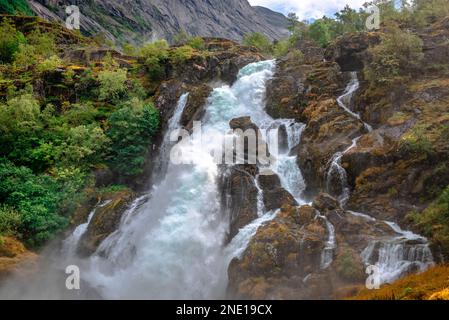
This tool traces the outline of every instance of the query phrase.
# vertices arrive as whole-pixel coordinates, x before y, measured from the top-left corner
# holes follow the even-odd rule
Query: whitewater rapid
[[[93,256],[81,262],[84,280],[104,298],[109,299],[217,299],[225,297],[227,284],[227,268],[231,259],[240,255],[253,235],[261,224],[275,217],[276,212],[265,212],[259,202],[259,219],[242,229],[228,246],[224,246],[229,227],[229,218],[222,214],[217,181],[220,173],[211,151],[229,128],[230,120],[244,116],[250,116],[252,121],[261,129],[284,126],[287,133],[288,150],[279,156],[269,168],[278,174],[284,187],[300,202],[304,184],[301,172],[296,164],[296,156],[291,156],[289,152],[299,143],[303,125],[290,120],[273,120],[264,110],[266,81],[272,77],[275,66],[275,61],[265,61],[251,64],[240,70],[237,81],[231,86],[225,85],[213,90],[207,102],[206,111],[201,123],[202,137],[194,137],[191,143],[175,145],[189,164],[176,165],[169,161],[169,150],[173,151],[173,132],[177,127],[188,97],[188,93],[181,96],[164,138],[156,173],[165,172],[160,182],[145,195],[135,201],[125,213],[119,228],[104,241]],[[81,237],[69,238],[74,242]]]

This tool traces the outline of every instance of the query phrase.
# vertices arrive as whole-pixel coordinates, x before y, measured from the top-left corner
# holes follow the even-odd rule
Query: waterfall
[[[229,120],[244,116],[251,116],[251,120],[261,129],[286,126],[289,153],[280,154],[269,168],[280,176],[282,185],[299,200],[304,189],[304,181],[296,162],[296,156],[291,156],[290,152],[299,142],[304,125],[298,124],[291,120],[274,120],[266,114],[264,104],[266,81],[272,76],[275,65],[275,61],[265,61],[251,64],[240,70],[237,81],[231,86],[227,85],[214,89],[208,99],[201,125],[202,133],[200,137],[194,136],[189,143],[173,143],[169,140],[177,128],[189,94],[181,95],[163,140],[154,174],[160,174],[156,185],[133,203],[124,214],[118,230],[104,240],[94,255],[79,262],[83,272],[83,280],[106,299],[134,298],[167,299],[211,299],[224,297],[227,284],[227,267],[232,258],[241,254],[259,226],[275,217],[278,212],[265,212],[261,189],[258,198],[259,218],[243,228],[229,245],[224,247],[225,239],[229,228],[228,219],[221,214],[218,185],[219,170],[211,152],[229,128]],[[188,160],[185,164],[177,165],[168,161],[174,146]],[[76,245],[87,224],[76,231],[77,236],[67,238],[66,243]]]
[[[379,273],[378,275],[380,284],[392,282],[410,271],[424,271],[433,264],[433,258],[426,238],[417,235],[409,231],[404,231],[396,224],[392,222],[384,221],[397,235],[372,241],[367,248],[365,248],[361,254],[362,259],[366,265],[377,265]],[[338,152],[331,158],[329,168],[326,174],[326,181],[328,193],[332,190],[333,184],[333,177],[337,176],[339,181],[341,193],[337,196],[343,208],[351,196],[351,191],[347,179],[347,173],[341,164],[342,157],[356,147],[362,135],[352,140],[352,145],[342,152]],[[350,110],[350,105],[354,94],[360,87],[356,72],[351,72],[351,79],[342,96],[337,98],[338,105],[350,115],[363,123],[365,128],[368,132],[372,132],[372,127],[363,121],[359,115]],[[329,265],[331,249],[336,246],[329,240],[327,245],[323,251],[322,258],[322,267]],[[363,213],[348,211],[352,215],[365,219],[371,222],[376,222],[375,218]],[[327,220],[328,229],[334,227]]]
[[[183,112],[188,100],[189,93],[183,93],[179,99],[175,109],[173,115],[168,122],[166,131],[162,140],[162,143],[159,149],[159,154],[156,160],[155,166],[153,172],[156,181],[160,181],[165,175],[167,170],[169,159],[169,155],[171,148],[174,144],[170,139],[170,135],[176,130],[179,129],[179,125]]]
[[[360,84],[357,76],[357,72],[350,72],[351,79],[344,92],[341,96],[337,98],[337,102],[340,107],[352,117],[362,122],[365,128],[369,132],[373,131],[372,126],[362,120],[359,114],[355,113],[350,108],[351,103],[355,92],[360,88]]]
[[[328,232],[328,239],[322,252],[320,265],[321,269],[326,269],[332,264],[333,260],[334,251],[337,247],[335,231],[334,227],[326,217],[321,215],[316,216],[322,219],[325,221],[327,230]]]

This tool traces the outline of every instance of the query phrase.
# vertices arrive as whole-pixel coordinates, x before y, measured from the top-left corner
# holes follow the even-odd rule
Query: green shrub
[[[14,64],[15,68],[24,69],[28,69],[33,66],[37,63],[36,52],[35,47],[25,43],[26,44],[21,44],[19,45],[19,49],[16,53],[14,57]]]
[[[188,60],[192,57],[194,53],[194,49],[191,47],[187,45],[172,49],[174,50],[170,52],[170,60],[175,64],[179,64],[183,63]]]
[[[446,257],[448,256],[449,248],[449,185],[432,204],[426,209],[422,213],[416,212],[411,213],[409,216],[416,225],[421,229],[425,236],[431,238],[434,243],[441,246]]]
[[[293,46],[291,41],[288,38],[287,40],[283,40],[279,41],[275,44],[273,49],[273,53],[276,58],[279,58],[284,56],[288,54],[289,51],[292,47]]]
[[[186,44],[191,47],[198,51],[205,50],[205,42],[203,38],[198,36],[197,37],[193,37],[188,40]]]
[[[61,60],[58,56],[54,55],[47,59],[46,59],[40,63],[39,64],[37,67],[38,72],[44,73],[53,71],[62,65],[62,61]]]
[[[159,127],[159,111],[150,104],[144,105],[135,98],[132,102],[127,103],[109,117],[110,128],[106,133],[109,138],[112,142],[108,158],[112,169],[119,174],[126,176],[133,176],[142,173],[147,153],[152,139]]]
[[[105,101],[114,101],[118,100],[123,97],[126,92],[127,70],[123,69],[119,69],[115,71],[104,70],[106,71],[101,71],[98,75],[98,79],[100,84],[99,89],[99,99]]]
[[[56,45],[54,36],[50,33],[41,31],[40,29],[36,29],[27,36],[27,40],[29,44],[34,47],[35,53],[37,55],[43,59],[48,59],[56,54]]]
[[[424,56],[423,51],[423,42],[419,37],[407,31],[404,31],[393,25],[382,37],[382,43],[368,50],[373,58],[372,64],[367,65],[365,72],[365,77],[372,85],[381,84],[387,84],[395,82],[399,76],[409,76],[418,69]]]
[[[0,205],[0,234],[2,235],[9,236],[13,236],[17,235],[19,227],[20,227],[21,223],[21,217],[19,213],[14,209],[11,207],[4,205]]]
[[[18,32],[10,20],[4,19],[0,26],[0,64],[11,63],[14,59],[15,54],[19,51],[19,46],[25,43],[26,39],[22,33]]]
[[[64,189],[58,184],[56,180],[47,175],[34,175],[30,169],[23,167],[16,167],[10,162],[0,158],[0,202],[8,206],[13,207],[21,214],[21,222],[19,230],[22,239],[28,244],[32,246],[39,246],[49,239],[68,224],[68,219],[57,214],[59,204],[65,198]]]
[[[243,39],[243,44],[249,46],[253,46],[259,49],[262,53],[267,54],[272,54],[272,49],[273,51],[271,40],[270,42],[269,38],[262,34],[257,32],[253,33],[250,33],[245,35]]]
[[[328,45],[331,40],[331,35],[329,27],[323,20],[317,20],[309,26],[309,37],[322,47],[324,47],[328,46]]]
[[[180,30],[175,36],[174,34],[173,41],[175,45],[185,45],[189,39],[190,37],[188,33],[184,30]]]
[[[145,61],[145,65],[149,73],[152,78],[156,79],[162,76],[164,72],[164,65],[169,57],[168,52],[169,46],[166,40],[159,40],[147,45],[146,45],[141,49],[140,54]]]
[[[432,143],[429,139],[426,133],[426,128],[421,126],[417,126],[412,129],[409,133],[405,134],[400,141],[400,149],[405,152],[414,154],[419,155],[424,155],[429,156],[434,153],[434,148]]]

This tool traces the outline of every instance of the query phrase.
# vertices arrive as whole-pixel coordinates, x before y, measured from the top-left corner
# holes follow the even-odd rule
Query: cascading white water
[[[336,237],[335,233],[335,229],[334,227],[326,217],[321,215],[316,216],[322,219],[325,221],[327,230],[328,232],[328,239],[322,252],[320,265],[321,269],[326,269],[332,264],[333,260],[334,251],[337,247]]]
[[[337,175],[340,185],[341,193],[338,197],[338,199],[342,205],[345,205],[349,199],[350,195],[350,189],[348,184],[347,173],[345,169],[342,166],[341,162],[344,155],[357,146],[357,144],[361,137],[356,137],[358,138],[353,139],[351,146],[346,149],[345,151],[341,152],[337,152],[332,158],[330,162],[330,166],[327,172],[327,176],[326,180],[327,186],[327,190],[331,190],[334,176]]]
[[[396,223],[387,221],[382,221],[386,224],[397,234],[390,237],[385,237],[371,241],[369,245],[365,248],[361,254],[362,259],[366,265],[375,265],[379,269],[377,274],[379,284],[391,283],[398,279],[405,274],[409,272],[420,272],[424,271],[433,265],[433,256],[428,243],[427,239],[412,232],[402,230]],[[376,219],[368,215],[361,213],[349,211],[353,215],[367,220],[376,223]]]
[[[159,154],[156,160],[156,163],[153,172],[154,172],[155,180],[157,181],[161,179],[165,176],[168,165],[170,152],[171,148],[175,143],[170,140],[170,136],[174,131],[179,130],[179,125],[183,112],[188,100],[189,93],[184,93],[180,97],[172,116],[168,122],[166,131],[162,140],[162,143],[159,149]]]
[[[373,131],[372,126],[365,122],[361,119],[360,115],[352,111],[349,107],[351,104],[354,94],[360,87],[360,83],[357,76],[357,72],[350,72],[351,79],[344,92],[341,96],[337,98],[337,102],[340,107],[351,116],[357,119],[362,122],[365,128],[369,132]]]
[[[224,298],[227,282],[227,267],[230,260],[243,251],[252,236],[261,224],[275,217],[276,212],[265,212],[260,204],[260,218],[244,228],[239,233],[227,247],[223,247],[229,226],[226,218],[221,215],[217,180],[219,172],[211,152],[229,128],[229,120],[244,116],[251,116],[251,120],[261,129],[266,129],[276,123],[286,125],[289,149],[298,144],[303,126],[288,120],[273,120],[264,112],[265,83],[273,74],[275,61],[264,61],[251,64],[242,69],[235,84],[215,89],[209,98],[201,125],[202,135],[194,138],[188,143],[177,143],[176,148],[190,164],[176,165],[168,162],[165,175],[149,193],[135,201],[125,213],[119,228],[104,241],[93,256],[80,262],[84,280],[104,298],[203,299]],[[302,176],[296,163],[296,158],[288,154],[281,154],[271,169],[280,176],[283,186],[298,199],[304,187]],[[165,136],[161,150],[161,162],[168,161],[168,149],[173,146],[168,138],[176,128],[188,97],[187,93],[181,97],[168,126],[169,130]]]
[[[370,244],[361,254],[363,261],[368,265],[377,265],[379,273],[378,275],[380,284],[391,282],[399,278],[406,273],[414,269],[417,271],[423,271],[433,264],[433,258],[426,239],[411,232],[401,230],[395,223],[384,221],[400,236],[388,237],[371,242]],[[352,140],[352,144],[345,151],[336,153],[331,159],[329,168],[327,174],[327,190],[331,190],[332,178],[335,174],[338,176],[341,187],[341,194],[337,197],[343,207],[345,206],[350,197],[351,192],[348,183],[346,170],[342,167],[341,162],[344,155],[356,147],[362,135]],[[351,80],[342,96],[337,99],[338,105],[353,117],[361,121],[368,132],[372,132],[372,127],[368,124],[362,121],[361,117],[349,109],[354,94],[360,87],[356,72],[351,72]],[[348,211],[355,216],[361,217],[372,222],[377,220],[366,214]],[[327,257],[324,249],[323,257]],[[322,258],[326,261],[330,260]]]

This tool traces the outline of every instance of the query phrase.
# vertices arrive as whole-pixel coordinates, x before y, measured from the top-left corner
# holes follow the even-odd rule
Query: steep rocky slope
[[[240,40],[244,34],[251,32],[262,32],[272,39],[278,39],[288,36],[287,21],[285,17],[268,9],[251,7],[246,0],[230,0],[226,1],[216,0],[210,1],[150,0],[142,0],[132,3],[123,0],[111,1],[98,0],[94,1],[70,1],[30,0],[29,4],[36,14],[50,20],[66,20],[65,6],[72,4],[79,5],[82,16],[81,21],[81,27],[84,32],[91,35],[102,34],[108,38],[126,42],[141,43],[161,38],[172,40],[174,36],[182,30],[192,35],[227,38],[236,40]]]
[[[449,160],[447,134],[448,116],[447,84],[449,80],[446,67],[436,68],[448,63],[447,26],[447,17],[418,32],[424,44],[423,69],[411,78],[393,86],[370,87],[364,77],[364,69],[372,63],[372,57],[367,49],[379,43],[382,32],[349,34],[340,38],[324,52],[308,42],[297,43],[297,48],[306,53],[303,58],[291,53],[279,61],[276,74],[267,88],[267,111],[274,117],[295,119],[306,124],[297,152],[299,165],[302,170],[307,186],[305,196],[313,201],[313,206],[296,208],[286,205],[275,219],[260,228],[241,257],[234,260],[229,268],[230,292],[238,297],[263,299],[280,298],[296,299],[341,297],[358,290],[365,283],[367,262],[381,264],[388,247],[381,239],[399,239],[402,233],[405,237],[394,259],[405,253],[421,249],[420,262],[404,272],[418,272],[418,265],[430,257],[423,238],[417,236],[410,240],[392,221],[407,229],[412,229],[430,238],[435,261],[447,260],[448,245],[441,236],[436,236],[434,232],[444,228],[435,221],[433,232],[418,225],[415,221],[449,183],[447,167]],[[321,264],[330,238],[334,238],[331,262],[327,268]],[[415,149],[410,146],[410,140],[420,145]],[[356,89],[353,95],[346,95],[345,91]],[[330,229],[324,221],[329,221],[334,228]],[[360,80],[360,85],[353,81],[356,77]],[[390,271],[396,273],[399,264]],[[383,251],[373,255],[381,246]]]

